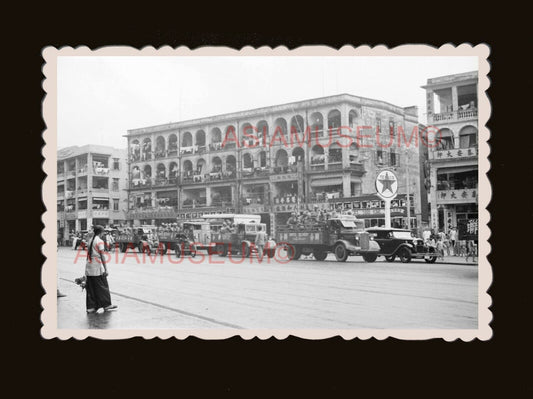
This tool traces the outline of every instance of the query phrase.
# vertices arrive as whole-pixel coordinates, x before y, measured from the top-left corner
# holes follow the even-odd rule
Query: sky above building
[[[58,58],[58,148],[75,145],[96,144],[125,148],[127,130],[205,117],[344,93],[385,101],[401,107],[418,106],[420,123],[426,123],[425,90],[421,88],[429,78],[478,70],[477,57],[283,57],[63,57]]]

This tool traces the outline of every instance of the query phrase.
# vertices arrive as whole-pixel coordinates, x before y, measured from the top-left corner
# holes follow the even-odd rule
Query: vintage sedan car
[[[414,236],[410,230],[405,229],[376,227],[365,229],[380,246],[379,256],[384,256],[388,262],[393,262],[398,257],[402,263],[409,263],[413,258],[418,259],[423,259],[428,263],[434,263],[437,259],[437,253],[435,248],[430,246],[425,245],[423,240]]]

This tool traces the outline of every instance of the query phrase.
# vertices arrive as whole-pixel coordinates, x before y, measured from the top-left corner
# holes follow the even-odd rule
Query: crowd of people
[[[423,239],[426,245],[435,248],[440,259],[443,259],[445,255],[448,256],[454,256],[465,257],[465,262],[471,259],[473,263],[476,261],[477,253],[477,243],[473,240],[458,240],[458,230],[454,227],[450,229],[448,234],[441,230],[435,233],[428,229],[423,232]]]
[[[345,210],[339,207],[339,208],[331,210],[324,210],[315,205],[312,211],[307,211],[293,212],[287,221],[288,226],[293,229],[299,228],[300,229],[315,226],[324,222],[332,218],[336,218],[342,215],[349,215],[353,216],[353,210]]]

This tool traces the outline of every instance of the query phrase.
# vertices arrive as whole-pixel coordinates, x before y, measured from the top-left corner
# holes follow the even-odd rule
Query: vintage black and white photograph
[[[43,51],[45,150],[43,197],[48,210],[43,214],[46,262],[43,268],[43,337],[122,338],[137,336],[224,338],[235,336],[326,338],[331,336],[418,339],[490,339],[490,267],[487,261],[490,186],[486,176],[489,132],[484,125],[490,116],[487,47],[466,45],[437,48],[415,44],[404,48],[326,48],[309,46],[298,50],[276,49],[143,49],[111,47],[98,50],[48,47]]]

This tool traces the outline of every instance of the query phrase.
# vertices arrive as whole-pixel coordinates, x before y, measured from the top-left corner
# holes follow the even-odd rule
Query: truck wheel
[[[366,254],[362,254],[362,256],[365,261],[365,262],[369,262],[371,263],[376,261],[378,255],[375,253],[364,253]]]
[[[226,257],[228,253],[228,247],[224,245],[221,245],[217,246],[217,251],[220,257]]]
[[[335,253],[336,260],[339,262],[344,262],[346,261],[348,256],[348,252],[344,244],[340,243],[335,247],[334,253]]]
[[[401,248],[398,252],[397,254],[400,259],[401,262],[404,263],[409,263],[411,260],[412,256],[410,250],[406,248]]]
[[[396,255],[392,255],[390,256],[385,256],[386,261],[389,262],[394,262],[396,258]]]
[[[325,260],[327,256],[327,252],[323,250],[316,250],[312,252],[316,260],[321,261]]]
[[[244,244],[242,247],[242,249],[241,254],[242,258],[246,258],[250,256],[250,247],[248,245]]]

